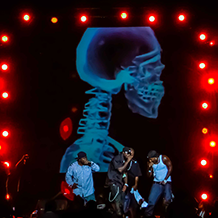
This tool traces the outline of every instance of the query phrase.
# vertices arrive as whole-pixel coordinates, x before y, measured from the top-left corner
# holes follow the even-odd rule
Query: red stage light
[[[213,46],[214,44],[213,40],[212,42],[211,40],[210,45]]]
[[[25,21],[29,21],[30,20],[30,16],[27,14],[26,13],[23,17],[23,18]]]
[[[3,42],[7,42],[8,41],[8,37],[4,35],[4,37],[3,35],[1,39],[2,41]]]
[[[0,144],[0,149],[1,151],[2,147]]]
[[[9,134],[8,131],[3,131],[2,134],[2,136],[7,137],[8,137]]]
[[[204,158],[202,161],[201,159],[201,164],[202,166],[206,166],[207,164],[207,162]]]
[[[208,84],[212,85],[212,83],[213,85],[215,81],[214,78],[209,78],[208,80]]]
[[[208,103],[204,102],[203,104],[202,102],[202,108],[204,109],[208,109]]]
[[[210,141],[210,147],[215,147],[216,146],[216,142],[214,141]]]
[[[8,193],[5,198],[7,199],[5,200],[9,200],[10,199],[10,195]]]
[[[2,67],[1,65],[2,70],[6,71],[8,69],[8,65],[6,64],[2,64]]]
[[[202,70],[203,69],[206,67],[206,64],[202,62],[202,63],[199,64],[199,66]]]
[[[60,134],[63,140],[65,140],[70,137],[70,136],[72,133],[73,128],[73,124],[70,118],[69,117],[67,118],[61,122],[60,129]]]
[[[121,17],[122,19],[126,19],[127,17],[127,13],[123,12],[122,14],[121,12]]]
[[[183,15],[179,15],[178,19],[180,20],[178,21],[184,21],[185,20],[185,16]]]
[[[87,16],[83,15],[83,17],[82,15],[80,19],[81,21],[82,22],[86,22],[87,20]]]
[[[10,165],[9,162],[4,162],[4,166],[5,164],[7,168],[8,166],[8,169]]]
[[[207,128],[203,128],[202,131],[203,134],[207,134],[208,133],[208,129]]]
[[[68,125],[64,125],[63,127],[63,131],[66,132],[70,129],[69,128]]]
[[[9,93],[6,92],[2,93],[2,97],[6,99],[7,97],[8,99],[8,94]]]
[[[154,17],[156,16],[151,15],[150,17],[149,15],[149,20],[150,22],[154,22],[156,18]]]
[[[51,20],[52,23],[57,23],[58,21],[59,20],[55,17],[52,17]]]
[[[206,35],[204,34],[200,34],[199,38],[202,40],[205,40],[206,39]]]
[[[209,177],[212,178],[213,178],[213,175],[211,173]]]
[[[206,200],[208,197],[208,195],[204,193],[201,195],[202,200]]]

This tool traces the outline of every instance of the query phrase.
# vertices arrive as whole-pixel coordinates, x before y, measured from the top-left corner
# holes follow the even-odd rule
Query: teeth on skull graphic
[[[84,118],[80,120],[80,126],[77,131],[78,134],[82,134],[83,136],[67,148],[61,162],[60,172],[65,172],[70,164],[76,160],[74,159],[79,151],[83,151],[87,153],[89,159],[99,164],[101,172],[106,172],[109,164],[114,155],[121,151],[124,146],[108,136],[108,131],[110,123],[111,111],[112,103],[111,105],[112,94],[117,94],[124,84],[125,95],[129,107],[133,112],[149,118],[157,118],[158,114],[158,107],[164,94],[164,88],[160,79],[161,74],[164,66],[161,62],[161,48],[157,40],[153,31],[150,27],[120,27],[118,28],[88,28],[83,35],[81,40],[77,48],[76,66],[79,75],[82,80],[90,84],[94,89],[86,92],[86,94],[93,94],[96,96],[90,99],[85,105],[83,113]]]

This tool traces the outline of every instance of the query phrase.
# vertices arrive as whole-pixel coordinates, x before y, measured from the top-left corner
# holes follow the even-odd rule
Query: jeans
[[[114,202],[116,210],[116,214],[119,215],[119,216],[123,214],[123,206],[125,194],[122,190],[121,188],[114,184],[112,185],[110,185],[110,194],[111,192],[109,200],[113,202]]]
[[[84,203],[85,205],[88,201],[93,200],[91,201],[96,201],[94,192],[93,194],[92,194],[88,196],[84,197]]]
[[[153,213],[155,205],[160,197],[163,196],[164,200],[164,204],[165,208],[167,208],[171,201],[172,196],[171,183],[167,183],[164,185],[157,183],[153,183],[148,200],[148,205],[146,209],[145,210],[145,216],[147,216],[148,217],[153,215]]]

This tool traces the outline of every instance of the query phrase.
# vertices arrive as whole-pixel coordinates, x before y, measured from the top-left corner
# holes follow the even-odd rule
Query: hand
[[[137,189],[137,185],[135,185],[131,187],[134,189],[135,192]]]
[[[125,192],[127,188],[127,186],[125,184],[122,189],[122,192]]]
[[[166,183],[164,180],[160,182],[160,184],[165,185]]]
[[[130,162],[132,160],[133,156],[132,154],[127,157],[127,161]]]
[[[150,161],[147,163],[149,168],[151,168],[152,167],[154,163],[151,161]]]
[[[76,183],[75,182],[72,186],[72,189],[74,189],[78,188],[78,184]]]

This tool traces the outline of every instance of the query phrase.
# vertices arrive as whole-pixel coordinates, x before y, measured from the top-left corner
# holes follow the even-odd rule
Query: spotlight
[[[206,200],[208,197],[208,195],[204,193],[201,195],[202,200]]]
[[[6,198],[5,196],[6,200],[8,200],[10,199],[10,195],[8,194],[6,194]]]
[[[199,68],[204,69],[206,66],[206,64],[202,62],[202,63],[199,64]]]
[[[8,131],[7,132],[6,130],[2,132],[2,136],[7,137],[8,137],[9,134]]]
[[[0,144],[0,149],[1,151],[2,147]]]
[[[208,109],[208,103],[204,102],[203,104],[202,102],[202,108],[204,109]]]
[[[6,64],[2,64],[2,67],[1,65],[2,70],[6,71],[8,69],[8,65]]]
[[[9,168],[10,165],[9,162],[4,162],[4,165]]]
[[[210,147],[215,147],[216,146],[216,142],[214,141],[210,141]]]
[[[27,14],[26,13],[23,17],[24,21],[29,21],[30,20],[30,16]]]
[[[82,15],[80,19],[81,21],[82,22],[86,22],[87,20],[87,16],[83,15],[83,17]]]
[[[52,17],[51,20],[52,23],[57,23],[58,21],[59,20],[55,17]]]
[[[212,41],[209,43],[212,47],[214,45],[214,41]]]
[[[214,78],[209,78],[208,80],[208,84],[212,85],[212,83],[213,85],[215,81]]]
[[[151,15],[150,17],[149,15],[149,20],[150,22],[154,22],[156,18],[154,17],[156,16]]]
[[[120,13],[122,14],[120,15],[122,19],[126,19],[127,17],[127,13],[126,12],[122,12],[124,13]]]
[[[64,125],[63,127],[63,131],[66,132],[68,132],[69,128],[68,125]]]
[[[206,166],[207,164],[207,162],[204,158],[202,161],[201,159],[201,164],[202,166]]]
[[[200,38],[202,41],[206,39],[206,35],[204,34],[200,34],[199,38]]]
[[[208,129],[207,128],[203,128],[202,131],[203,134],[207,134],[208,133]]]
[[[5,92],[3,94],[2,92],[2,96],[4,99],[8,98],[8,94],[9,93]]]
[[[179,20],[180,21],[184,21],[185,20],[185,16],[181,14],[181,16],[180,14],[178,18]]]
[[[8,37],[5,35],[1,37],[2,42],[7,42],[8,41]]]
[[[213,178],[213,175],[211,174],[208,176],[211,178]]]

